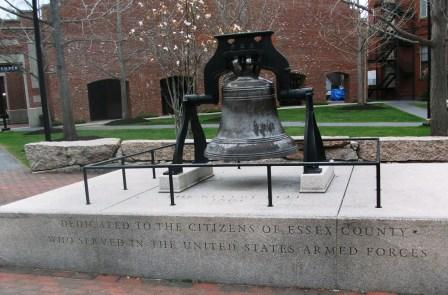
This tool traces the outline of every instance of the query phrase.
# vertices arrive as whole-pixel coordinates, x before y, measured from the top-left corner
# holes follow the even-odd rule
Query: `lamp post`
[[[51,133],[50,120],[48,110],[47,98],[46,89],[45,79],[43,67],[42,52],[40,30],[38,15],[38,9],[37,0],[32,0],[33,18],[34,31],[36,52],[37,65],[38,69],[38,74],[39,88],[40,92],[44,126],[45,140],[47,141],[51,141]]]
[[[2,93],[2,95],[0,98],[0,116],[2,117],[3,123],[3,128],[1,129],[2,133],[4,131],[9,131],[10,129],[7,125],[8,113],[7,115],[6,105],[5,100],[6,102],[6,93]]]

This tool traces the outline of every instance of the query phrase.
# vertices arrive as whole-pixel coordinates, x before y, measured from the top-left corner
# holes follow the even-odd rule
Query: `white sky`
[[[30,9],[29,4],[28,6],[24,0],[9,0],[9,2],[13,3],[13,4],[22,9]],[[8,8],[10,7],[5,0],[0,0],[0,6],[3,7]],[[12,17],[9,15],[5,12],[0,10],[0,18],[3,18]],[[51,0],[38,0],[38,3],[41,4],[45,4],[49,2]],[[367,5],[368,0],[359,0],[360,4],[365,5]],[[31,3],[31,0],[28,0],[29,3]],[[301,0],[304,1],[309,1],[307,0]],[[335,0],[333,1],[338,1],[336,0]]]
[[[31,8],[27,3],[26,5],[26,1],[22,0],[9,0],[9,2],[21,9],[30,10]],[[15,16],[7,15],[9,14],[1,10],[0,11],[0,18],[10,18]],[[4,0],[0,0],[0,6],[6,8],[10,8],[10,5]],[[45,4],[49,2],[49,0],[37,0],[38,4]],[[28,0],[29,3],[31,3],[31,0]]]

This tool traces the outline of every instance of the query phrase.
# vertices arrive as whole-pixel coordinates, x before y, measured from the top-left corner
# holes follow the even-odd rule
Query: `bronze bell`
[[[306,116],[304,138],[304,162],[320,162],[325,161],[325,153],[320,133],[315,120],[313,109],[313,88],[302,88],[291,80],[291,72],[289,63],[285,57],[274,48],[271,38],[273,31],[227,34],[216,36],[218,46],[213,56],[207,63],[204,70],[204,95],[193,94],[185,95],[182,102],[182,124],[177,136],[173,160],[173,164],[182,164],[185,140],[190,124],[194,142],[194,163],[207,163],[208,159],[223,160],[252,160],[265,158],[282,157],[295,152],[297,148],[293,140],[285,134],[277,114],[275,93],[279,102],[303,100],[306,102]],[[207,145],[204,133],[197,114],[197,106],[204,104],[215,104],[219,102],[220,93],[222,93],[222,114],[218,135]],[[259,77],[260,69],[268,70],[275,75],[275,91],[272,82]],[[315,164],[304,165],[305,173],[320,173],[321,169]],[[182,166],[169,169],[172,174],[182,173]],[[226,76],[223,89],[219,88],[220,80]]]
[[[273,82],[259,77],[260,69],[256,62],[258,56],[236,56],[231,64],[233,73],[223,87],[222,112],[218,135],[206,146],[205,155],[210,160],[227,160],[234,161],[284,157],[297,151],[297,147],[293,139],[285,133],[278,116],[276,108],[276,100]]]

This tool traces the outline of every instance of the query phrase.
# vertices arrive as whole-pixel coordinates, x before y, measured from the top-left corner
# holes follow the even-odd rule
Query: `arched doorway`
[[[90,118],[92,121],[97,120],[118,119],[121,118],[122,114],[121,98],[120,91],[120,79],[103,79],[105,80],[100,80],[87,84],[90,114]],[[127,84],[127,90],[129,93],[128,81]]]
[[[333,101],[343,101],[347,100],[350,96],[349,95],[349,88],[350,82],[348,74],[341,72],[332,72],[327,74],[326,75],[326,96],[328,100]]]

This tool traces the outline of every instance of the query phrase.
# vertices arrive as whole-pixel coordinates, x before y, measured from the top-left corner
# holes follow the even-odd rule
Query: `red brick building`
[[[39,116],[41,113],[41,108],[37,75],[37,67],[35,59],[35,51],[32,39],[28,38],[33,33],[32,22],[25,19],[20,20],[2,20],[0,27],[0,94],[4,104],[7,108],[11,123],[24,123],[33,126],[39,125]]]
[[[368,55],[369,69],[369,99],[414,99],[419,100],[427,98],[428,94],[428,68],[429,54],[428,47],[406,42],[395,38],[387,38],[385,34],[378,34],[371,44],[371,48],[376,48]],[[395,15],[399,15],[399,19],[407,18],[402,27],[409,32],[424,38],[428,38],[428,13],[427,0],[420,0],[416,1],[408,0],[371,0],[368,5],[380,14],[382,8],[397,12]],[[377,21],[374,17],[371,22]],[[394,21],[398,22],[398,18]]]
[[[281,7],[274,29],[275,33],[274,44],[289,60],[291,68],[306,75],[306,84],[314,88],[316,101],[325,101],[329,84],[345,86],[346,92],[346,101],[355,100],[357,78],[355,61],[346,57],[341,51],[336,50],[320,38],[319,29],[313,11],[325,11],[333,1],[327,0],[312,1],[298,0],[280,0]],[[112,42],[107,41],[116,28],[109,22],[90,22],[94,37],[86,43],[80,30],[88,30],[89,27],[68,23],[64,25],[64,34],[67,41],[65,55],[75,120],[82,121],[116,118],[120,117],[121,107],[118,98],[120,87],[118,81],[119,67],[117,63],[112,62],[116,57],[116,49]],[[135,55],[129,64],[139,66],[127,78],[127,92],[129,96],[129,108],[132,116],[152,114],[159,115],[163,113],[163,107],[160,82],[164,77],[156,60],[145,59],[143,49],[141,55]],[[48,78],[48,92],[52,117],[56,120],[61,121],[58,85],[54,69],[54,53],[50,48],[46,53]],[[127,35],[144,17],[144,8],[140,7],[136,1],[136,5],[122,15],[122,29]],[[66,0],[61,8],[61,18],[66,19],[79,19],[80,3],[75,0]],[[36,89],[32,84],[30,76],[25,74],[28,87],[28,96],[32,98]],[[126,44],[126,51],[137,51],[141,44],[131,41]],[[28,50],[23,46],[16,50]],[[30,62],[24,62],[25,66],[29,67]]]

